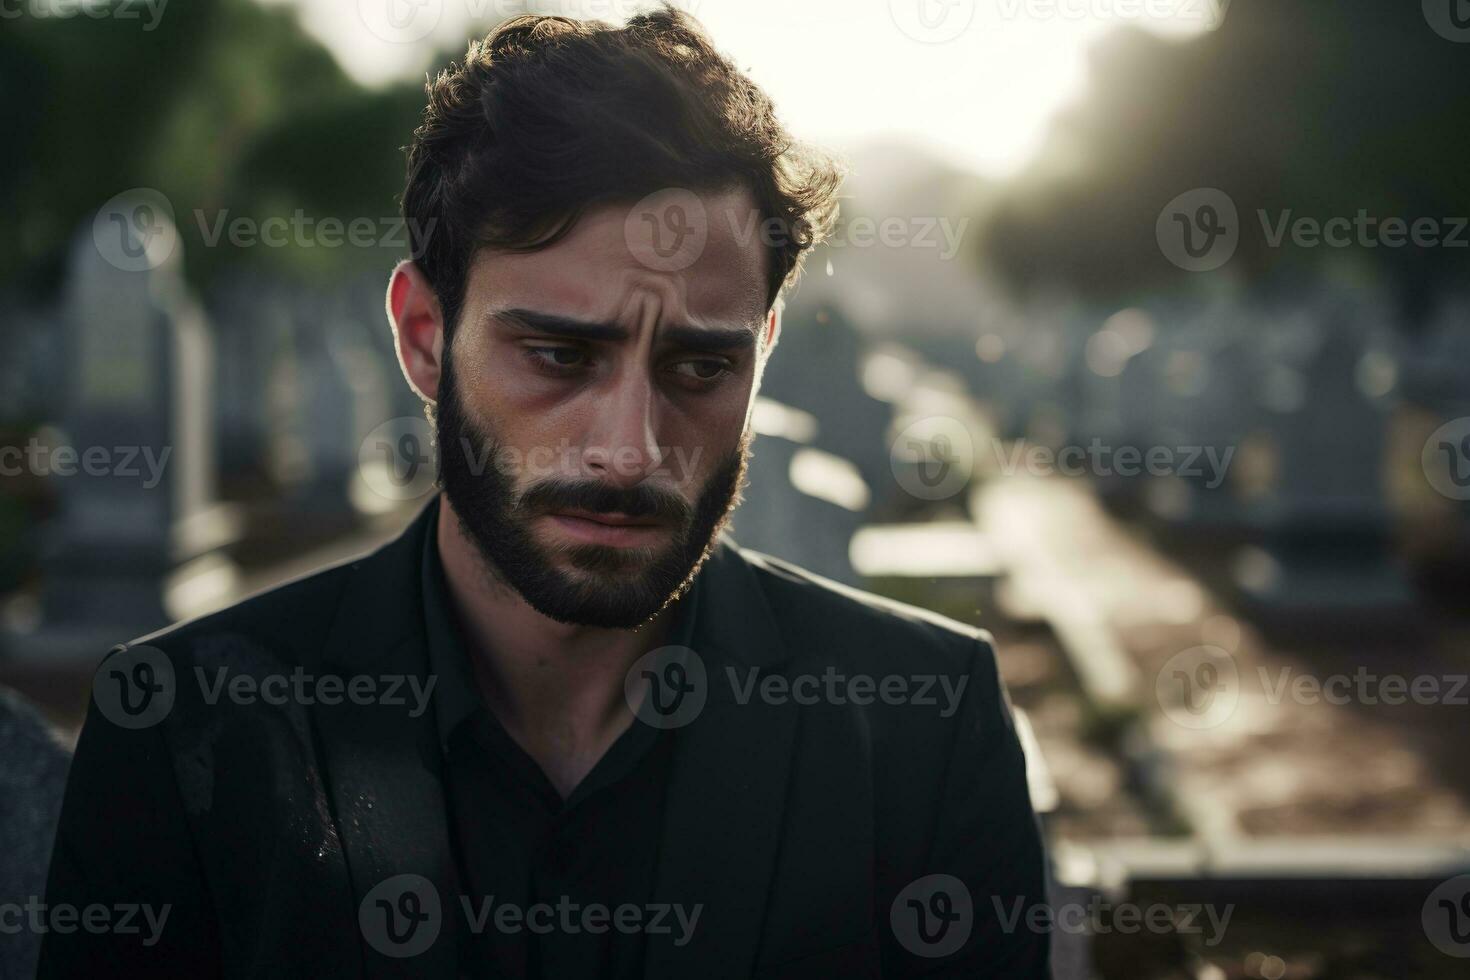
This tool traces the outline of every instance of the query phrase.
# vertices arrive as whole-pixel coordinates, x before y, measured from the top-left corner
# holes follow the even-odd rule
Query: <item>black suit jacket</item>
[[[676,733],[654,900],[703,908],[692,938],[680,945],[678,932],[648,935],[647,978],[928,976],[1038,978],[1047,976],[1047,935],[1024,912],[1044,901],[1044,852],[1027,793],[1023,757],[987,635],[951,621],[836,585],[724,541],[701,572],[694,644],[709,677],[706,706]],[[174,701],[159,722],[126,728],[94,696],[71,769],[48,882],[49,907],[106,905],[120,927],[127,906],[170,911],[160,933],[113,928],[46,933],[39,976],[456,976],[459,911],[433,713],[341,696],[275,698],[207,697],[221,676],[332,678],[389,678],[412,674],[428,683],[419,578],[427,511],[400,538],[373,553],[135,642],[162,652],[173,671]],[[371,941],[374,915],[428,908],[379,901],[388,882],[407,882],[441,904],[433,943],[404,957]],[[868,695],[790,699],[740,696],[752,670],[777,684],[805,676],[875,679]],[[886,676],[910,677],[908,692],[937,698],[937,704],[891,703],[871,692]],[[943,687],[965,684],[957,710],[945,718]],[[114,651],[98,677],[127,656]]]

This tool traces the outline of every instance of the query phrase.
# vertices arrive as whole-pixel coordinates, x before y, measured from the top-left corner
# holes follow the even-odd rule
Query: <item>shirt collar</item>
[[[431,507],[422,558],[422,601],[430,674],[437,679],[432,696],[440,740],[445,746],[455,730],[484,706],[452,605],[437,546],[439,502],[437,497]],[[675,606],[666,644],[695,648],[696,614],[700,575],[694,581]]]

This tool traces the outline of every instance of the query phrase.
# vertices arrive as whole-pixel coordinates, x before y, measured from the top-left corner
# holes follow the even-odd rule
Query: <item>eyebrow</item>
[[[570,317],[520,308],[513,308],[490,313],[490,318],[508,322],[540,334],[590,341],[611,341],[627,339],[629,333],[628,329],[615,324],[580,320]],[[677,346],[711,350],[734,350],[753,347],[756,333],[748,327],[729,327],[707,328],[681,324],[670,324],[660,328],[660,337]]]

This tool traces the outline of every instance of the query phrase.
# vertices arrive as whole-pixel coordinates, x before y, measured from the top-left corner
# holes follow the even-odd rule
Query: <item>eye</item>
[[[525,347],[525,354],[537,368],[554,373],[565,373],[586,366],[587,360],[586,352],[579,347],[565,345],[545,346]]]
[[[700,382],[714,382],[730,371],[730,363],[724,359],[712,358],[692,358],[673,363],[670,368],[674,373],[684,379]]]

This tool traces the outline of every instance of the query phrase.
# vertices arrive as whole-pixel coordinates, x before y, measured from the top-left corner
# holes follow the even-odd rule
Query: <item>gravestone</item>
[[[1302,314],[1274,322],[1257,391],[1262,414],[1256,437],[1267,441],[1271,473],[1246,508],[1255,543],[1237,553],[1232,576],[1244,599],[1260,612],[1303,621],[1319,616],[1342,625],[1378,626],[1401,622],[1415,601],[1404,569],[1393,553],[1385,485],[1387,414],[1392,404],[1392,381],[1384,385],[1382,365],[1394,360],[1389,315],[1373,306],[1349,305],[1342,296],[1317,296]]]
[[[1257,314],[1250,307],[1235,303],[1183,313],[1166,339],[1155,346],[1146,364],[1152,369],[1150,407],[1155,416],[1139,447],[1145,454],[1156,450],[1168,462],[1161,473],[1150,473],[1144,482],[1149,513],[1174,531],[1211,539],[1236,538],[1241,534],[1245,517],[1230,470],[1259,410],[1256,395],[1260,366]]]
[[[877,507],[882,507],[881,489],[891,487],[892,479],[885,479],[889,462],[883,435],[892,417],[892,407],[870,395],[862,386],[861,375],[866,341],[839,309],[828,305],[812,311],[794,307],[783,323],[782,337],[766,369],[761,394],[812,414],[819,424],[811,444],[853,462],[869,487],[881,492]]]
[[[232,539],[237,529],[231,512],[214,504],[211,423],[212,349],[205,322],[185,289],[177,245],[155,256],[146,246],[175,236],[164,215],[152,214],[146,241],[132,222],[118,224],[124,251],[114,252],[88,227],[73,244],[62,322],[67,376],[54,429],[38,464],[54,490],[58,508],[44,544],[41,625],[32,633],[7,637],[6,649],[17,655],[99,658],[111,645],[158,628],[188,610],[166,607],[166,588],[193,578],[183,568]],[[230,566],[216,559],[204,581],[227,586]],[[190,595],[202,605],[214,599],[196,587]]]
[[[365,326],[351,319],[343,295],[327,295],[299,310],[295,321],[296,359],[291,376],[299,386],[294,399],[293,435],[304,451],[304,465],[289,494],[291,505],[311,514],[351,521],[356,516],[350,498],[351,484],[357,472],[360,445],[369,432],[392,416],[382,364],[367,338]]]
[[[742,502],[732,517],[731,532],[738,544],[792,562],[812,572],[849,585],[859,584],[849,556],[849,543],[864,519],[862,513],[799,489],[792,480],[793,463],[805,447],[799,442],[773,435],[760,435],[754,440],[748,472],[748,483]]]

